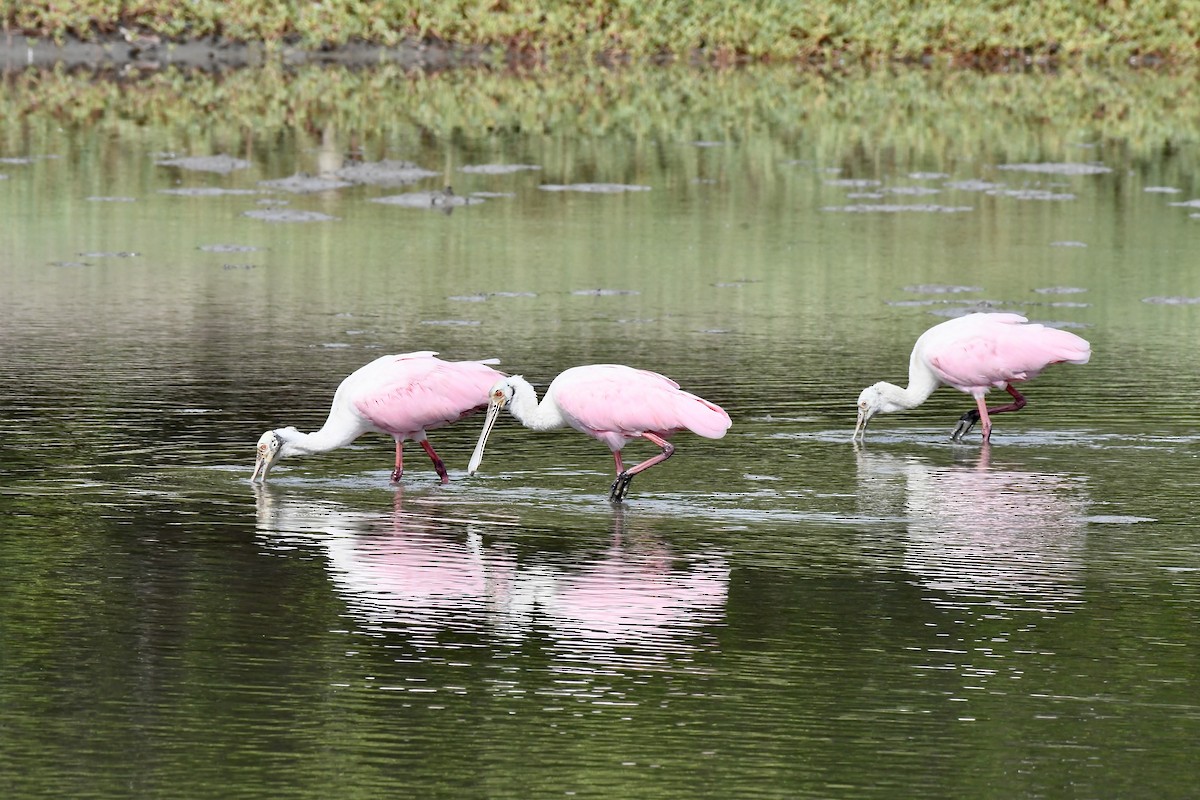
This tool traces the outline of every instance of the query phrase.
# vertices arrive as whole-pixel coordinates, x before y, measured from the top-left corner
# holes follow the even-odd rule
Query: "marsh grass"
[[[667,0],[459,0],[329,0],[295,3],[263,3],[258,0],[191,0],[183,4],[166,0],[0,0],[4,31],[48,38],[93,40],[119,36],[122,28],[175,41],[216,38],[230,41],[296,45],[308,49],[334,48],[358,42],[390,47],[414,43],[445,43],[524,56],[534,62],[578,55],[606,59],[700,60],[720,64],[754,61],[860,62],[944,60],[991,65],[1012,61],[1195,61],[1200,37],[1200,0],[1116,0],[1100,3],[1077,0],[973,0],[921,3],[910,0],[820,0],[802,3],[785,0],[694,0],[688,4]]]
[[[1194,71],[1083,70],[1053,74],[1003,74],[970,70],[876,69],[818,71],[768,65],[720,71],[686,66],[522,72],[480,69],[429,73],[388,65],[367,69],[328,65],[287,66],[269,63],[262,68],[216,72],[175,68],[107,73],[61,68],[0,74],[0,152],[40,152],[28,124],[33,120],[136,139],[141,128],[175,130],[178,147],[205,152],[210,148],[190,140],[203,114],[206,134],[221,142],[214,152],[291,129],[315,137],[328,128],[365,137],[425,136],[499,141],[511,136],[604,137],[645,142],[649,150],[658,142],[771,140],[776,150],[763,164],[772,169],[788,159],[809,158],[831,167],[850,141],[900,162],[918,164],[924,156],[940,164],[973,159],[984,151],[995,163],[1036,161],[1045,158],[1090,161],[1098,148],[1121,150],[1125,164],[1156,161],[1167,151],[1175,159],[1194,160],[1200,104]]]

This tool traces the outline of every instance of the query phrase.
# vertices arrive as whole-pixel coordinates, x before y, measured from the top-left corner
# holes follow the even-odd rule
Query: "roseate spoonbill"
[[[982,420],[982,438],[985,443],[990,442],[991,424],[990,415],[1019,410],[1026,405],[1026,399],[1012,384],[1034,378],[1051,363],[1087,364],[1091,355],[1089,343],[1077,335],[1031,322],[1016,313],[974,313],[935,325],[919,337],[910,356],[908,388],[904,388],[885,382],[879,382],[863,390],[858,399],[858,417],[853,439],[864,437],[868,422],[876,413],[887,413],[918,407],[939,385],[947,385],[974,396],[978,408],[963,414],[950,437],[958,442],[978,421]],[[1004,389],[1013,397],[1013,403],[988,409],[984,397],[991,387]]]
[[[321,429],[313,433],[302,433],[294,427],[279,428],[264,433],[257,445],[257,458],[251,481],[266,479],[270,470],[280,458],[328,451],[347,445],[364,433],[374,431],[391,435],[396,443],[393,482],[398,482],[403,474],[402,445],[405,440],[416,440],[430,457],[443,484],[449,480],[445,465],[426,438],[426,431],[444,426],[487,407],[490,387],[505,375],[489,366],[498,360],[449,362],[436,358],[436,352],[424,351],[404,354],[383,356],[363,366],[344,379],[336,390],[328,418]]]
[[[677,383],[659,374],[622,365],[599,364],[571,368],[561,373],[551,382],[540,403],[532,386],[520,376],[504,377],[490,388],[490,402],[484,426],[468,467],[468,474],[474,474],[480,466],[486,442],[501,409],[507,407],[514,417],[531,430],[544,430],[571,427],[606,444],[612,452],[617,474],[610,491],[610,499],[616,503],[623,500],[635,475],[666,460],[675,450],[666,438],[683,429],[711,439],[721,439],[731,424],[728,414],[717,405],[680,389]],[[641,437],[661,448],[660,453],[627,469],[623,466],[621,450],[629,441]]]

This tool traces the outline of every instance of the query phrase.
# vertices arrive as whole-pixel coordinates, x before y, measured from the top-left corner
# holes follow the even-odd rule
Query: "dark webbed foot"
[[[961,416],[950,437],[952,441],[961,441],[964,436],[968,433],[980,419],[980,415],[978,409],[972,409]]]
[[[611,487],[610,494],[610,501],[619,503],[623,501],[627,495],[633,475],[623,471],[618,474]]]

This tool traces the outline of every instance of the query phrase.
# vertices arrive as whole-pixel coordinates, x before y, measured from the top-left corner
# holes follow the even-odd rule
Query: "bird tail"
[[[688,401],[685,416],[686,427],[695,434],[712,439],[718,439],[723,438],[726,432],[731,426],[732,422],[727,412],[719,406],[698,396],[683,392]]]

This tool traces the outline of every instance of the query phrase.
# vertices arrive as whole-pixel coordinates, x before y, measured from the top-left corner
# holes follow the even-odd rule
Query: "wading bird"
[[[396,443],[393,482],[399,482],[403,472],[402,447],[405,440],[416,440],[430,457],[443,484],[449,480],[445,465],[426,438],[426,431],[442,427],[487,407],[490,389],[504,374],[488,366],[497,360],[449,362],[436,358],[436,353],[427,351],[383,356],[360,368],[344,379],[335,392],[329,416],[321,429],[313,433],[302,433],[294,427],[280,428],[264,433],[257,444],[257,458],[251,481],[266,479],[270,470],[280,458],[328,451],[347,445],[364,433],[374,431],[392,436]]]
[[[1051,363],[1087,364],[1091,355],[1089,342],[1071,333],[1030,322],[1016,313],[975,313],[941,323],[929,329],[918,338],[910,357],[908,388],[904,388],[882,381],[863,390],[858,399],[858,417],[853,439],[865,437],[867,424],[875,414],[915,408],[927,399],[938,386],[947,385],[972,395],[978,407],[963,414],[950,437],[957,442],[981,419],[983,442],[989,442],[991,430],[990,415],[1020,410],[1026,405],[1026,399],[1012,384],[1033,379]],[[984,397],[992,387],[1005,389],[1014,401],[1006,405],[988,408]]]
[[[571,368],[556,376],[539,402],[532,386],[520,376],[504,378],[491,387],[487,418],[468,467],[468,474],[474,474],[480,466],[486,442],[501,409],[507,408],[518,421],[534,431],[571,427],[604,443],[612,450],[617,476],[610,489],[610,499],[618,503],[626,497],[633,476],[664,461],[673,454],[674,448],[666,439],[676,432],[687,430],[707,438],[720,439],[732,423],[728,414],[719,406],[680,389],[677,383],[662,375],[621,365],[599,364]],[[660,453],[627,469],[623,466],[621,449],[635,438],[644,438],[660,448]]]

